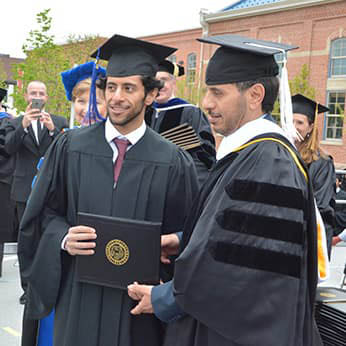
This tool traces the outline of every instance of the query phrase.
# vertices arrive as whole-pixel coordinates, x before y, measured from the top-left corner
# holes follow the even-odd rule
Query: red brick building
[[[207,36],[231,33],[261,39],[287,43],[299,46],[299,48],[289,53],[288,58],[289,79],[299,74],[303,65],[307,65],[310,71],[309,84],[316,89],[316,100],[329,106],[331,112],[320,115],[318,123],[321,143],[323,148],[334,157],[337,168],[346,167],[346,121],[344,121],[346,90],[346,0],[244,0],[234,2],[228,7],[216,13],[201,13],[201,27],[194,29],[151,36],[141,37],[144,39],[180,48],[172,58],[177,62],[183,62],[187,73],[187,81],[197,88],[200,82],[204,78],[203,73],[205,67],[216,46],[201,44],[195,39],[203,35]]]

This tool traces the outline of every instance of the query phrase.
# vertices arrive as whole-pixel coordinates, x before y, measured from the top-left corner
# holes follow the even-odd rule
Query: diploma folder
[[[96,246],[94,255],[79,255],[76,259],[76,269],[78,281],[99,285],[123,289],[127,289],[127,285],[136,281],[140,283],[151,284],[159,284],[159,278],[160,257],[161,249],[161,223],[89,214],[80,212],[78,215],[78,224],[95,228],[97,236],[96,240]]]

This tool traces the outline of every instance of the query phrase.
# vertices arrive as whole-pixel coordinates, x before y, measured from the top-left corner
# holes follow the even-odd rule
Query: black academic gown
[[[162,233],[170,233],[182,229],[186,214],[192,204],[193,197],[198,188],[196,173],[192,159],[184,152],[148,128],[144,136],[127,152],[116,187],[113,190],[113,152],[105,138],[104,124],[100,123],[87,128],[76,129],[63,134],[53,144],[46,155],[36,183],[28,202],[22,223],[19,241],[19,257],[23,276],[28,279],[28,302],[25,313],[26,318],[40,319],[56,308],[54,346],[159,346],[162,342],[162,325],[153,315],[133,316],[128,312],[135,304],[128,296],[126,291],[77,282],[75,278],[75,258],[61,249],[61,243],[70,226],[77,225],[77,211],[142,220],[162,222]]]
[[[335,209],[335,221],[334,236],[336,236],[342,232],[346,227],[346,204],[336,204]],[[339,192],[337,192],[336,196],[336,200],[342,200],[346,201],[346,191],[340,188]]]
[[[160,104],[154,103],[153,107],[157,106],[158,108],[153,109],[152,112],[147,112],[146,117],[147,124],[156,132],[161,133],[168,130],[185,123],[189,124],[195,131],[199,137],[202,144],[200,147],[189,150],[190,153],[195,163],[200,185],[202,185],[208,177],[209,171],[215,162],[216,155],[215,146],[215,140],[208,120],[206,116],[199,107],[194,106],[179,98],[175,98],[164,104]],[[164,109],[167,107],[173,107],[170,109]]]
[[[9,118],[0,118],[0,199],[1,203],[0,208],[0,243],[7,242],[16,242],[18,237],[17,230],[17,225],[15,211],[15,202],[11,198],[11,186],[13,178],[13,174],[15,169],[15,157],[10,155],[4,150],[5,138],[6,131],[5,130],[5,125],[9,120]],[[0,258],[1,260],[1,253]]]
[[[336,186],[336,178],[333,160],[330,156],[323,158],[321,157],[317,160],[312,162],[308,167],[310,175],[317,206],[321,215],[325,226],[327,242],[328,254],[330,258],[332,243],[333,231],[335,224],[335,208]]]
[[[273,141],[265,141],[250,145],[240,151],[232,153],[217,162],[201,192],[187,221],[183,238],[184,250],[176,262],[174,278],[174,291],[177,302],[188,315],[169,324],[165,346],[251,346],[322,346],[315,323],[313,310],[317,277],[316,225],[311,184],[307,183],[303,174],[285,147]],[[273,134],[274,138],[280,139],[294,151],[291,145],[281,136]]]

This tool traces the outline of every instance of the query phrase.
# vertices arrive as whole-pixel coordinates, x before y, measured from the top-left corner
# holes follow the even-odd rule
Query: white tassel
[[[286,65],[287,60],[285,51],[283,51],[284,57],[284,61],[282,70],[281,74],[280,89],[280,120],[282,129],[284,130],[290,140],[294,144],[295,140],[301,141],[302,139],[300,135],[296,129],[293,123],[293,116],[291,95],[289,86],[288,77],[288,73]]]

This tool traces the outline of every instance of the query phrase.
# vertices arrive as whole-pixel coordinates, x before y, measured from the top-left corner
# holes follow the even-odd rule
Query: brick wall
[[[270,13],[249,17],[236,18],[231,20],[209,23],[209,35],[217,35],[229,33],[233,33],[260,39],[282,42],[299,46],[299,49],[292,51],[289,55],[288,67],[289,73],[289,79],[300,73],[303,64],[307,64],[310,71],[310,85],[316,89],[316,100],[325,104],[327,100],[327,90],[330,48],[331,41],[337,38],[346,38],[346,0],[332,3]],[[170,45],[179,48],[177,54],[177,61],[184,61],[186,67],[187,55],[192,52],[197,54],[197,69],[199,69],[201,47],[196,38],[201,37],[202,29],[194,29],[184,31],[144,37],[144,39],[159,43]],[[325,141],[323,137],[324,115],[320,115],[318,122],[322,148],[332,155],[337,167],[346,167],[346,122],[344,120],[343,139],[336,142]],[[217,46],[204,45],[202,59],[205,65]],[[341,88],[346,92],[346,79]]]

